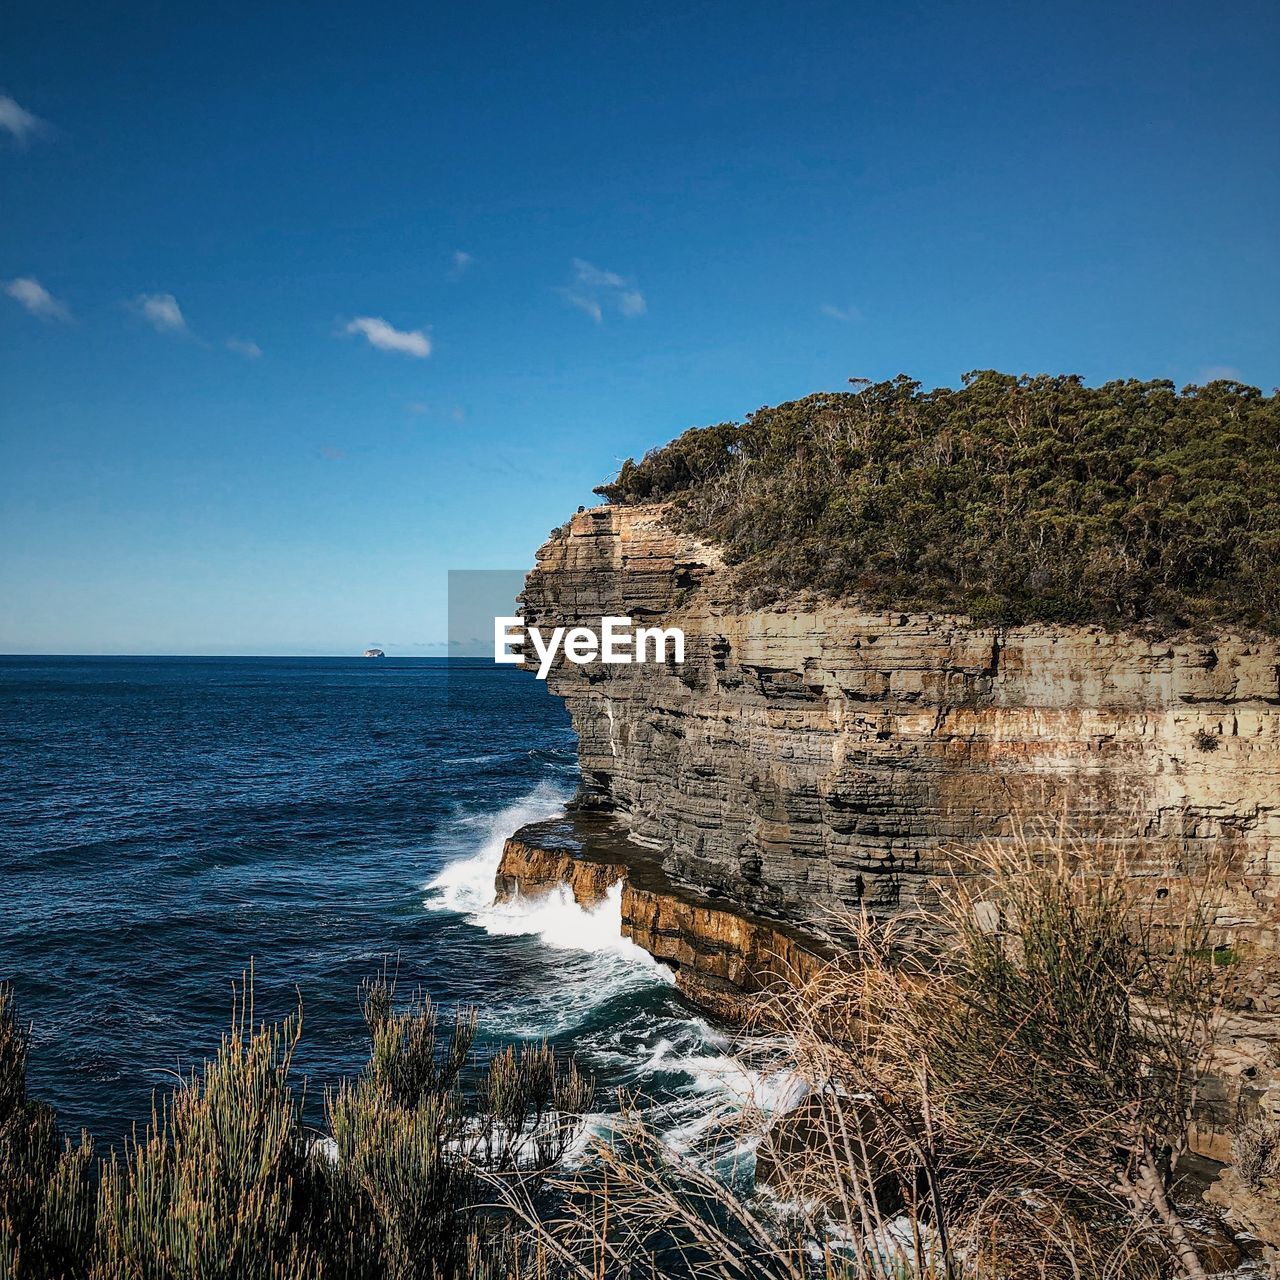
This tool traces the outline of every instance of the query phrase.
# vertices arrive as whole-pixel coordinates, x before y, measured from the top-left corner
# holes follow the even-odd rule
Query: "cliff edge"
[[[605,614],[684,628],[687,647],[682,665],[555,665],[548,688],[565,701],[578,735],[582,782],[577,808],[603,814],[638,859],[694,901],[819,940],[838,933],[838,914],[861,906],[880,916],[900,916],[926,904],[966,843],[1007,837],[1032,814],[1058,820],[1140,859],[1171,893],[1214,859],[1226,859],[1232,876],[1216,918],[1223,946],[1269,952],[1280,946],[1280,640],[1238,633],[1164,641],[1096,626],[978,625],[958,615],[876,611],[816,601],[747,608],[715,549],[671,528],[661,505],[605,506],[580,512],[542,546],[522,598],[528,625],[597,627]],[[1232,1046],[1239,1059],[1208,1127],[1221,1136],[1245,1092],[1260,1099],[1277,1065],[1278,990],[1260,992]],[[498,883],[510,893],[552,874],[534,839],[512,841]],[[1205,1153],[1219,1155],[1224,1138],[1205,1132]]]
[[[530,625],[597,625],[605,613],[684,627],[687,649],[683,665],[556,665],[547,684],[565,702],[578,733],[584,804],[617,814],[635,841],[660,853],[666,872],[747,907],[798,924],[821,927],[824,916],[860,904],[882,914],[905,911],[921,900],[957,845],[1008,834],[1019,817],[1040,814],[1151,855],[1168,874],[1193,873],[1210,857],[1228,856],[1236,874],[1219,922],[1236,938],[1274,947],[1280,924],[1280,641],[1235,634],[1164,642],[1090,626],[975,626],[958,616],[878,612],[814,603],[750,611],[737,600],[715,551],[669,529],[659,507],[601,507],[579,513],[541,548],[523,598]]]

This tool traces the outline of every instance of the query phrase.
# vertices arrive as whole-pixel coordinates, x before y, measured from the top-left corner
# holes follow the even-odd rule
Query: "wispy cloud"
[[[585,260],[575,258],[572,263],[573,275],[571,283],[561,288],[560,293],[565,301],[587,314],[598,324],[602,324],[606,311],[615,311],[622,316],[632,318],[644,315],[647,309],[645,298],[633,280],[600,268]]]
[[[425,358],[431,354],[432,342],[422,330],[399,330],[380,317],[355,317],[345,327],[343,333],[363,335],[372,346],[380,350],[403,354],[418,358]]]
[[[72,317],[69,308],[51,295],[45,287],[34,277],[20,277],[4,282],[2,287],[5,294],[19,303],[33,315],[45,320],[70,321]]]
[[[405,411],[413,417],[431,417],[438,420],[446,415],[452,421],[458,424],[463,424],[467,419],[467,412],[461,405],[455,404],[446,408],[438,403],[435,407],[423,401],[410,401],[405,404]]]
[[[821,314],[826,317],[842,323],[851,323],[862,319],[862,313],[856,306],[850,305],[842,307],[831,304],[823,304],[819,309]]]
[[[175,296],[168,293],[138,295],[134,300],[133,305],[138,312],[159,334],[179,334],[187,332],[187,324]]]
[[[321,458],[327,461],[341,461],[345,459],[347,455],[344,449],[328,444],[322,444],[319,449],[319,454]]]
[[[1203,367],[1199,370],[1196,380],[1199,385],[1206,385],[1214,381],[1243,381],[1243,374],[1237,367],[1223,364],[1216,364]]]
[[[644,297],[639,291],[627,291],[622,294],[618,301],[619,309],[624,316],[633,317],[645,314],[647,307]]]
[[[452,256],[452,263],[449,275],[450,280],[460,280],[475,262],[474,255],[458,249]]]
[[[11,97],[0,94],[0,129],[8,133],[21,145],[25,146],[32,138],[44,135],[52,131],[47,123],[24,108]]]
[[[233,337],[227,339],[225,344],[228,349],[251,360],[258,360],[262,355],[262,351],[259,345],[255,342]]]
[[[598,324],[603,322],[603,312],[600,304],[594,299],[566,288],[561,293],[567,302],[583,311],[588,315]]]

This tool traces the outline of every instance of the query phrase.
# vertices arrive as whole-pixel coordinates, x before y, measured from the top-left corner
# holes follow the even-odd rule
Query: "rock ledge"
[[[828,954],[826,942],[793,926],[746,912],[734,904],[673,881],[654,854],[629,840],[624,828],[608,814],[574,812],[563,817],[526,825],[507,839],[494,884],[499,902],[518,896],[535,897],[565,885],[579,904],[589,909],[601,903],[615,885],[621,884],[621,925],[623,935],[675,971],[677,987],[694,1003],[729,1021],[742,1021],[754,1000],[781,983],[810,976]]]

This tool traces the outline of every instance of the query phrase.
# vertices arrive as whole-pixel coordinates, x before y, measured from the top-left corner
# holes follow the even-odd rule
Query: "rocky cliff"
[[[623,928],[649,949],[680,965],[690,995],[720,997],[782,946],[758,929],[784,928],[793,949],[838,934],[837,915],[862,904],[878,915],[899,915],[928,902],[940,877],[974,841],[1005,838],[1030,819],[1062,820],[1144,865],[1157,893],[1178,892],[1217,858],[1230,866],[1230,883],[1215,916],[1222,944],[1262,954],[1280,949],[1280,643],[1240,634],[1166,640],[1096,627],[974,626],[961,616],[874,612],[819,603],[752,609],[738,597],[717,552],[671,530],[660,507],[599,507],[577,514],[542,547],[524,595],[526,621],[538,626],[598,626],[607,613],[685,629],[685,662],[623,666],[556,664],[548,689],[565,700],[579,736],[582,811],[603,814],[611,827],[607,872],[576,873],[577,880],[632,876],[645,887],[629,898]],[[1272,980],[1253,993],[1236,1020],[1199,1145],[1207,1155],[1225,1156],[1225,1134],[1242,1100],[1280,1109],[1280,985]],[[499,883],[505,893],[576,876],[537,834],[511,842]]]
[[[813,973],[823,958],[822,942],[780,922],[764,919],[739,906],[710,897],[671,879],[654,854],[631,843],[624,827],[607,814],[576,811],[562,818],[527,825],[506,841],[495,887],[498,901],[518,895],[535,896],[564,886],[586,909],[597,905],[618,886],[622,933],[674,970],[679,988],[696,1003],[734,1022],[744,1014],[744,999],[768,990],[777,982],[802,981]]]
[[[548,688],[565,701],[580,739],[581,811],[599,813],[612,831],[592,870],[571,869],[601,833],[579,830],[569,843],[536,831],[512,841],[498,882],[502,892],[533,891],[553,880],[571,882],[585,902],[608,880],[629,877],[623,926],[633,938],[680,966],[686,990],[713,1003],[780,950],[794,960],[806,937],[829,938],[837,914],[863,904],[879,915],[899,915],[924,902],[965,844],[1005,836],[1034,815],[1068,822],[1144,862],[1164,893],[1193,880],[1211,858],[1229,861],[1231,886],[1217,913],[1222,942],[1265,951],[1280,943],[1280,643],[1241,635],[1165,640],[1097,627],[974,626],[962,617],[878,612],[818,603],[754,609],[739,598],[717,552],[671,530],[660,507],[610,507],[585,510],[549,537],[525,586],[525,621],[543,627],[598,624],[608,613],[685,629],[685,662],[628,666],[558,662]],[[1236,1057],[1201,1146],[1216,1154],[1241,1092],[1262,1096],[1277,1065],[1279,989],[1259,993],[1229,1049]]]
[[[819,924],[824,914],[859,902],[886,913],[912,906],[947,862],[947,847],[1009,832],[1020,814],[1063,815],[1114,842],[1142,848],[1169,870],[1195,870],[1209,854],[1229,854],[1238,875],[1223,921],[1240,936],[1274,941],[1280,920],[1280,644],[1238,637],[1164,642],[1096,628],[974,627],[957,617],[876,613],[828,606],[752,611],[733,598],[714,553],[669,531],[655,507],[604,507],[580,513],[542,548],[524,595],[529,623],[598,625],[603,613],[684,626],[688,648],[683,666],[556,665],[547,684],[566,701],[579,737],[585,801],[618,814],[636,841],[658,851],[670,875],[759,911],[798,923]]]

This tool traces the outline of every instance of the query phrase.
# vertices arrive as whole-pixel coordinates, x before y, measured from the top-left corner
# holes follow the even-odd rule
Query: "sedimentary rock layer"
[[[584,802],[612,811],[637,841],[655,850],[672,878],[721,894],[744,907],[809,927],[855,903],[889,914],[917,904],[958,848],[986,837],[1005,838],[1030,817],[1060,818],[1167,872],[1197,871],[1210,856],[1229,856],[1235,876],[1220,922],[1238,938],[1273,944],[1280,921],[1280,647],[1275,640],[1234,635],[1165,641],[1094,627],[981,627],[955,616],[875,612],[821,604],[751,609],[738,599],[714,551],[670,530],[656,507],[603,507],[579,513],[542,548],[524,595],[526,620],[535,625],[598,625],[603,614],[681,625],[687,638],[683,665],[556,664],[547,683],[566,703],[579,737]]]
[[[598,907],[614,886],[620,885],[622,933],[674,970],[678,987],[696,1003],[734,1022],[742,1018],[752,999],[779,983],[805,979],[822,963],[822,944],[785,925],[763,919],[672,882],[652,855],[627,839],[625,830],[607,815],[579,813],[523,827],[506,841],[494,888],[499,901],[518,896],[535,897],[565,885],[584,908]]]
[[[1231,868],[1216,920],[1223,943],[1257,952],[1276,948],[1280,930],[1280,644],[1273,638],[1234,634],[1166,640],[1096,627],[975,625],[961,616],[875,611],[811,601],[755,609],[739,597],[716,551],[672,530],[659,507],[606,507],[580,512],[542,547],[523,596],[526,621],[541,627],[599,624],[607,614],[683,627],[687,639],[683,665],[555,665],[548,686],[565,701],[577,730],[583,781],[579,804],[608,814],[673,885],[712,911],[824,934],[837,914],[859,906],[890,917],[929,903],[942,876],[978,841],[1008,839],[1035,820],[1062,821],[1148,871],[1164,891],[1179,892],[1219,859]],[[1263,1096],[1277,1064],[1276,1019],[1267,1011],[1242,1028],[1228,1048],[1238,1057],[1204,1138],[1213,1147],[1240,1101]],[[698,937],[730,933],[721,921],[709,926],[677,897],[644,906],[633,896],[626,928],[645,946],[676,956],[694,973]],[[544,861],[528,876],[560,876]]]

